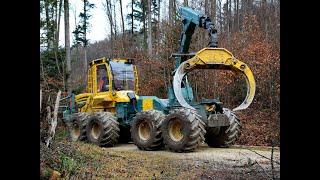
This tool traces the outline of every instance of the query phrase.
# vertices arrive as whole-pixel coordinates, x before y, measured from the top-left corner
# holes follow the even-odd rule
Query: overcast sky
[[[105,0],[90,0],[90,3],[95,3],[95,8],[91,9],[90,12],[92,16],[89,20],[90,30],[87,34],[87,38],[89,39],[91,43],[98,41],[104,40],[110,33],[109,22],[107,18],[104,10],[103,3],[105,3]],[[79,14],[83,9],[83,0],[69,0],[70,6],[69,18],[70,28],[70,41],[72,45],[74,37],[73,32],[75,29],[75,16],[78,24],[79,20]],[[59,44],[64,47],[64,15],[62,14],[60,22],[60,40]],[[131,8],[127,6],[132,0],[122,0],[123,12],[124,18],[131,12]],[[116,3],[116,8],[117,24],[120,31],[121,20],[120,13],[120,7],[119,3]],[[167,14],[168,8],[161,8],[160,16]],[[168,0],[162,0],[162,7],[164,3],[168,5]],[[125,28],[128,26],[125,20]],[[178,0],[177,2],[182,2],[182,0]],[[226,0],[222,0],[223,4]]]
[[[90,30],[87,35],[87,37],[90,41],[92,43],[96,41],[100,41],[104,39],[110,34],[109,21],[106,15],[104,10],[103,3],[105,3],[105,0],[91,0],[90,3],[94,3],[95,4],[95,8],[91,9],[90,12],[92,16],[89,20],[90,26]],[[70,20],[69,18],[70,24],[70,38],[71,38],[70,42],[72,43],[74,38],[74,36],[71,32],[75,30],[75,15],[76,13],[77,22],[79,22],[79,13],[82,12],[83,8],[83,1],[81,0],[69,0],[70,6],[70,14],[69,12]],[[131,13],[131,8],[127,5],[132,2],[130,1],[132,0],[122,0],[123,11],[124,19],[127,15],[127,14]],[[60,45],[64,46],[64,18],[62,14],[60,25],[61,29],[60,34]],[[119,3],[117,3],[116,6],[116,12],[118,28],[120,29],[121,21]],[[127,25],[126,21],[125,23],[125,27]]]
[[[102,2],[106,2],[105,1],[97,0],[91,0],[90,2],[95,4],[95,8],[91,9],[90,11],[91,17],[89,20],[90,27],[89,28],[89,32],[87,33],[87,37],[90,41],[91,43],[97,41],[99,41],[105,39],[110,32],[111,31],[107,28],[108,26],[108,20],[104,11]],[[69,18],[70,32],[70,42],[72,43],[74,39],[74,36],[72,32],[75,30],[75,17],[78,24],[80,19],[79,17],[79,13],[82,12],[83,8],[83,1],[81,0],[69,0],[70,6]],[[64,46],[64,17],[62,14],[60,25],[61,29],[60,34],[60,42],[59,42],[61,46]],[[123,2],[122,6],[123,4],[124,13],[128,11],[125,11],[125,10],[129,1],[130,0],[122,0]]]

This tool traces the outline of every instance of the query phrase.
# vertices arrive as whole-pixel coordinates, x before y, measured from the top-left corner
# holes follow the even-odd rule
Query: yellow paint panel
[[[142,104],[142,109],[143,111],[148,110],[152,110],[153,108],[153,99],[143,99]]]

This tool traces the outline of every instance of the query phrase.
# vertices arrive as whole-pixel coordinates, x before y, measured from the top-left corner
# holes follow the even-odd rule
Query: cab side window
[[[109,90],[109,83],[108,79],[106,66],[104,64],[102,65],[98,65],[97,68],[97,92],[105,92]]]

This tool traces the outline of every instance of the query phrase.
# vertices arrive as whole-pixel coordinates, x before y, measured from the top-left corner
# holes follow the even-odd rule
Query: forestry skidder
[[[179,52],[172,55],[175,60],[175,68],[172,86],[168,88],[168,99],[160,99],[154,96],[138,96],[138,78],[136,68],[129,59],[110,59],[102,58],[91,62],[88,75],[87,93],[75,95],[75,102],[64,114],[70,125],[70,133],[73,140],[85,140],[100,146],[113,146],[118,142],[119,138],[128,141],[131,137],[134,143],[139,149],[148,150],[156,150],[165,147],[171,151],[180,152],[194,151],[202,142],[206,142],[210,147],[227,147],[233,144],[240,135],[241,127],[240,122],[234,111],[246,109],[253,100],[255,92],[255,82],[253,74],[247,65],[233,56],[230,52],[223,48],[217,48],[217,33],[214,25],[208,17],[186,7],[181,7],[180,12],[183,19],[183,31],[181,36]],[[186,75],[194,69],[218,69],[235,71],[245,76],[247,87],[247,95],[242,104],[232,110],[225,108],[218,99],[204,99],[200,102],[195,102],[192,89]],[[196,27],[200,27],[208,30],[210,39],[209,46],[195,53],[188,53],[191,38]],[[78,113],[69,113],[76,110]]]

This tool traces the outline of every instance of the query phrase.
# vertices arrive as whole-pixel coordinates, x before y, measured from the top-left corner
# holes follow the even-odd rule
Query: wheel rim
[[[147,122],[143,122],[139,124],[138,129],[140,139],[144,140],[145,141],[149,139],[151,135],[151,129],[148,123]]]
[[[73,124],[73,126],[71,132],[71,136],[73,140],[77,140],[80,135],[80,128],[78,124]]]
[[[91,136],[95,139],[98,139],[101,133],[101,132],[99,124],[95,123],[93,123],[91,130],[91,134],[90,132]]]
[[[169,135],[171,139],[177,142],[182,140],[184,136],[181,131],[182,131],[182,125],[179,121],[175,120],[171,122],[169,126]]]

